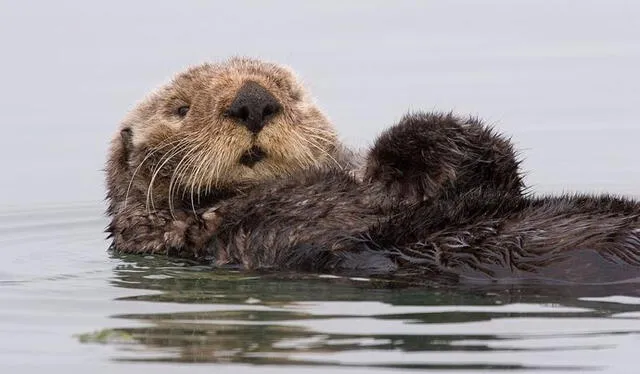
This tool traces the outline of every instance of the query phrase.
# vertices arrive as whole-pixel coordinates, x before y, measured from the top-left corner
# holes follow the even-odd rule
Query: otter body
[[[448,115],[418,113],[409,115],[383,133],[362,159],[339,143],[332,125],[313,103],[292,72],[280,66],[253,60],[233,59],[221,64],[207,64],[187,70],[134,108],[114,138],[107,167],[109,230],[115,250],[130,253],[156,253],[251,269],[292,270],[401,279],[414,283],[505,282],[531,281],[593,283],[628,281],[640,277],[640,205],[634,201],[606,196],[571,196],[536,198],[524,195],[516,156],[509,141],[477,121]]]

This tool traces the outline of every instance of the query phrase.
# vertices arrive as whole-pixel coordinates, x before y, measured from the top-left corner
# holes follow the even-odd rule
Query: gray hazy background
[[[0,140],[0,206],[12,206],[100,202],[104,191],[102,171],[108,141],[118,122],[140,97],[187,65],[241,54],[288,64],[298,71],[349,145],[367,146],[379,131],[395,122],[406,110],[448,110],[480,116],[512,136],[526,160],[524,166],[535,191],[608,191],[640,195],[640,167],[637,163],[640,126],[637,113],[640,96],[640,3],[632,1],[504,1],[259,1],[0,1],[0,123],[3,131]]]

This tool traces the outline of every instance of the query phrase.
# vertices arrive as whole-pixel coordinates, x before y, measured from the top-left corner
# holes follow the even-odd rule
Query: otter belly
[[[431,282],[475,284],[499,283],[506,284],[523,284],[527,283],[600,285],[622,283],[640,283],[640,203],[633,200],[609,196],[566,196],[538,198],[512,197],[493,192],[478,191],[457,198],[427,203],[399,213],[392,219],[371,229],[346,249],[353,252],[382,254],[393,261],[397,267],[384,276],[420,279]]]

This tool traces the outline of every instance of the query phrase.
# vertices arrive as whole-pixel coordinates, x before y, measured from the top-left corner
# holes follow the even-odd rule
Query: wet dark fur
[[[435,198],[448,194],[455,194],[480,187],[516,195],[520,195],[524,185],[518,174],[519,162],[509,141],[496,133],[477,119],[471,118],[464,120],[449,114],[416,113],[404,117],[400,123],[384,132],[376,141],[368,156],[365,180],[382,183],[388,193],[403,200],[415,202]]]
[[[501,139],[474,122],[461,141],[460,123],[447,116],[416,115],[407,117],[380,138],[371,151],[367,173],[371,183],[363,185],[338,171],[307,173],[302,181],[289,180],[256,190],[247,196],[226,201],[220,208],[222,222],[215,240],[210,243],[211,256],[221,263],[241,264],[250,269],[292,270],[400,279],[413,283],[560,283],[603,284],[640,280],[640,204],[633,200],[611,196],[569,195],[550,197],[523,197],[521,180],[515,172],[517,163],[512,152],[504,146]],[[382,194],[379,190],[423,199],[413,205],[400,198],[383,211],[371,211],[371,198]],[[430,184],[444,166],[465,165],[454,169],[458,179],[430,190]],[[420,137],[435,128],[434,123],[438,124],[438,134]],[[420,170],[422,163],[434,165]],[[468,137],[468,133],[486,135]],[[492,143],[499,146],[480,147]],[[451,161],[462,154],[460,161]],[[423,158],[410,157],[417,154]]]
[[[442,277],[459,282],[481,283],[498,281],[512,283],[536,281],[541,282],[569,282],[587,284],[609,283],[631,280],[640,281],[640,204],[629,199],[610,196],[568,195],[553,197],[520,197],[499,193],[494,190],[476,189],[453,199],[444,199],[428,204],[423,203],[365,232],[348,246],[347,251],[373,253],[391,260],[396,266],[392,276],[422,279]]]
[[[416,283],[546,282],[608,283],[640,278],[640,206],[636,201],[608,196],[590,196],[584,195],[536,198],[521,195],[522,182],[518,172],[518,163],[509,142],[474,120],[464,121],[449,115],[415,114],[406,117],[379,137],[369,153],[364,183],[356,179],[348,171],[335,169],[310,170],[295,176],[267,182],[217,203],[215,227],[205,229],[206,223],[196,217],[187,228],[186,245],[172,253],[222,265],[240,265],[247,269],[290,270],[401,279]],[[131,237],[141,245],[146,245],[143,235]],[[144,225],[131,228],[144,233]],[[165,243],[169,254],[172,246]]]
[[[640,206],[636,201],[610,196],[567,195],[556,197],[526,197],[480,188],[440,199],[422,202],[410,207],[396,206],[374,224],[361,229],[375,214],[360,221],[353,220],[367,203],[358,197],[358,184],[348,179],[347,175],[321,173],[301,184],[283,184],[273,189],[286,192],[287,199],[274,198],[272,194],[228,201],[228,210],[221,208],[223,219],[218,236],[210,243],[211,255],[220,262],[240,264],[249,269],[268,268],[274,270],[284,269],[361,276],[393,277],[415,283],[450,283],[525,282],[598,284],[640,279]],[[339,190],[345,193],[355,203],[336,205],[327,200]],[[322,181],[330,181],[335,190]],[[348,218],[342,221],[337,213]],[[316,186],[326,186],[322,191]]]

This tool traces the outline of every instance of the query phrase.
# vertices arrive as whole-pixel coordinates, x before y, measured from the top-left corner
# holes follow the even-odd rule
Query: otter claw
[[[201,216],[204,222],[205,227],[208,231],[213,232],[217,229],[220,224],[222,220],[221,215],[217,212],[219,207],[213,207],[204,212]]]
[[[202,213],[201,217],[205,220],[210,220],[220,215],[216,213],[218,209],[218,207],[212,207],[214,208],[210,208],[203,213]]]

